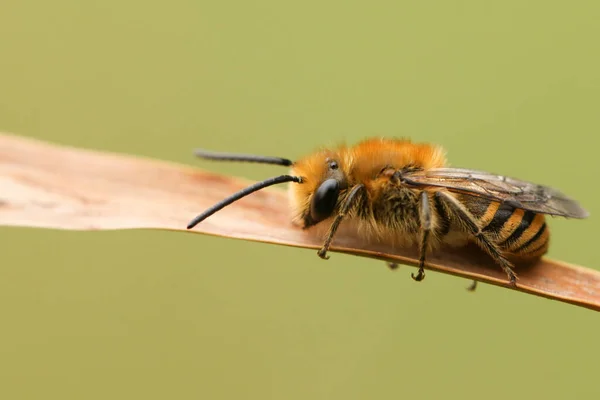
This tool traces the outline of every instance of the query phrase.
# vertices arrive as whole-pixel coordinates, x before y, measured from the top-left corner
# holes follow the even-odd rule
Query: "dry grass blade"
[[[7,134],[0,134],[0,225],[77,230],[105,230],[142,228],[186,231],[186,223],[199,212],[248,184],[248,182],[188,167],[124,155],[110,154],[60,146]],[[322,241],[312,233],[291,226],[285,193],[281,190],[268,189],[249,196],[216,214],[197,226],[192,232],[313,249],[318,249]],[[517,290],[600,311],[600,273],[594,270],[546,259],[535,264],[517,269],[520,277]],[[429,257],[428,269],[502,286],[508,287],[506,277],[485,255],[472,247],[457,251],[439,251]],[[359,238],[339,235],[330,250],[412,265],[416,265],[415,251],[411,249],[394,249],[381,245],[365,245]],[[321,262],[315,254],[315,262]]]

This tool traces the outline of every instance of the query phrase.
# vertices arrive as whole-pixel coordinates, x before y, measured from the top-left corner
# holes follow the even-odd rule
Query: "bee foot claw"
[[[424,271],[420,269],[416,275],[412,273],[411,274],[412,279],[418,282],[422,281],[425,277],[425,275]]]
[[[317,253],[319,257],[325,260],[327,260],[331,257],[328,255],[327,254],[327,250],[325,249],[320,249]]]

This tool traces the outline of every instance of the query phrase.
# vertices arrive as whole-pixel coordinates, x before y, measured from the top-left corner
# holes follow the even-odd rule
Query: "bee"
[[[225,199],[194,218],[186,228],[190,229],[219,210],[245,196],[269,186],[287,182],[296,183],[289,186],[289,198],[293,212],[292,222],[304,229],[319,225],[328,224],[322,247],[317,253],[322,259],[329,259],[327,253],[342,221],[353,227],[356,233],[366,240],[390,242],[405,246],[417,245],[419,250],[418,272],[410,274],[415,281],[422,281],[425,276],[426,254],[444,245],[456,247],[474,242],[506,273],[509,283],[514,286],[517,279],[513,263],[519,261],[535,261],[548,251],[550,232],[545,220],[546,215],[585,219],[589,214],[575,201],[550,187],[477,170],[448,167],[444,149],[440,146],[424,143],[414,143],[407,139],[370,138],[352,146],[343,145],[333,149],[323,148],[295,162],[284,158],[213,152],[197,149],[196,156],[206,159],[251,162],[291,167],[290,174],[271,178],[253,185]]]

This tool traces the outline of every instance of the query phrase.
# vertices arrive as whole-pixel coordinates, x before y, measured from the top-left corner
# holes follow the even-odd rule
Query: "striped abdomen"
[[[515,208],[504,203],[468,196],[461,196],[463,203],[479,223],[481,229],[505,254],[525,258],[534,258],[540,256],[547,252],[549,241],[549,230],[546,224],[544,214],[539,214],[531,211]]]

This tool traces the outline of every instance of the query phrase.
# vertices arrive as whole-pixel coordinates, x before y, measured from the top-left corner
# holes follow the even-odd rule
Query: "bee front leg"
[[[354,204],[357,198],[362,194],[366,187],[362,184],[358,184],[351,189],[343,203],[339,212],[336,216],[330,227],[328,232],[324,243],[321,249],[317,252],[318,256],[324,259],[329,259],[327,253],[334,237],[340,224],[351,208]]]
[[[427,247],[428,241],[431,230],[431,212],[428,193],[426,191],[422,191],[420,195],[419,204],[419,214],[421,231],[421,235],[419,249],[419,267],[417,275],[411,273],[411,277],[416,281],[422,281],[426,275],[424,269]]]

